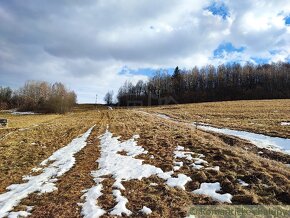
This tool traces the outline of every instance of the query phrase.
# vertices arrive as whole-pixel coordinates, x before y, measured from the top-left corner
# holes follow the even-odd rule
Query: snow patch
[[[10,212],[8,216],[8,218],[14,218],[25,217],[29,217],[27,216],[31,215],[31,213],[26,211],[18,211],[16,212]]]
[[[194,160],[194,163],[191,164],[192,168],[198,170],[204,167],[202,164],[208,164],[208,162],[200,158],[202,157],[206,157],[202,154],[197,154],[198,158],[194,158],[193,159],[192,154],[196,154],[194,152],[184,151],[184,147],[182,146],[177,146],[174,152],[174,157],[177,158],[181,159],[184,158],[190,161]],[[178,170],[183,166],[183,162],[174,162],[175,166],[173,167],[174,171]]]
[[[36,167],[37,168],[32,168],[32,170],[30,171],[34,172],[38,172],[42,170],[42,168]]]
[[[82,210],[81,214],[85,216],[86,217],[98,217],[103,215],[107,212],[106,211],[100,208],[96,203],[96,199],[98,199],[102,194],[101,189],[102,191],[102,185],[100,184],[98,185],[93,187],[88,190],[87,191],[82,197],[82,198],[86,198],[86,202],[83,204],[82,205]]]
[[[290,122],[281,122],[281,125],[284,126],[289,126],[290,124]]]
[[[194,163],[191,164],[192,168],[195,169],[199,170],[200,169],[204,167],[202,164],[208,164],[208,162],[200,158],[194,158],[193,157]],[[204,155],[200,154],[199,157],[204,157]]]
[[[23,211],[11,212],[8,214],[8,218],[14,218],[23,217],[27,217],[31,215],[30,211],[31,212],[33,208],[33,206],[26,206],[26,211]]]
[[[184,147],[182,146],[177,146],[176,149],[176,151],[183,151],[184,149]]]
[[[225,128],[219,128],[213,127],[205,123],[201,123],[193,122],[192,125],[201,130],[206,131],[210,131],[220,133],[222,134],[235,136],[249,141],[253,144],[260,148],[265,148],[273,151],[285,153],[289,155],[290,153],[290,139],[288,139],[276,137],[267,136],[262,134],[258,134],[250,132],[244,131],[233,130]],[[162,118],[166,119],[170,119],[174,121],[173,119],[167,116],[168,117],[161,116],[157,114],[154,114]],[[153,115],[151,114],[146,112],[138,111],[144,113],[142,114]],[[284,125],[290,122],[282,122]]]
[[[178,174],[178,177],[176,178],[172,177],[167,180],[166,183],[168,185],[172,187],[177,187],[183,189],[181,190],[185,190],[185,186],[187,182],[191,181],[191,178],[183,174]]]
[[[171,118],[168,116],[164,114],[158,114],[157,112],[156,116],[157,116],[164,119],[170,120]]]
[[[205,156],[206,155],[200,154],[198,154],[198,158],[204,158]]]
[[[239,184],[242,186],[249,186],[249,184],[240,179],[238,179]]]
[[[198,165],[205,164],[209,163],[208,162],[200,158],[194,158],[192,159],[196,162],[193,162]]]
[[[54,184],[57,180],[57,177],[61,176],[65,173],[72,168],[75,163],[74,155],[87,145],[86,141],[91,132],[93,127],[81,136],[81,137],[74,139],[66,146],[58,150],[51,156],[47,159],[41,163],[42,169],[42,173],[36,176],[24,176],[26,183],[18,184],[14,184],[7,187],[8,192],[0,194],[0,217],[7,216],[12,209],[19,204],[22,199],[26,198],[30,194],[37,192],[42,193],[51,192],[57,189]],[[45,164],[46,166],[49,161],[54,161],[48,165],[48,166],[44,168]]]
[[[139,211],[142,213],[146,215],[148,215],[152,213],[152,210],[149,208],[145,206],[143,206],[143,208]]]
[[[113,187],[114,187],[121,190],[125,190],[125,188],[122,184],[120,179],[118,179],[114,182]]]
[[[110,213],[111,215],[115,215],[122,216],[123,213],[127,215],[128,216],[129,216],[133,213],[131,211],[126,208],[126,204],[128,203],[128,199],[123,196],[122,195],[120,191],[118,190],[113,190],[113,194],[116,199],[117,204]]]
[[[224,194],[220,194],[216,192],[221,190],[221,187],[219,182],[218,182],[214,183],[202,183],[199,189],[193,191],[194,194],[199,194],[206,195],[217,201],[222,202],[231,203],[232,195],[228,193]]]
[[[36,115],[41,113],[29,112],[31,111],[27,112],[20,112],[14,111],[10,114],[17,115]]]
[[[193,159],[191,155],[195,153],[191,152],[183,151],[179,150],[175,150],[174,153],[174,158],[184,158],[188,160],[192,160]]]
[[[244,131],[235,130],[224,128],[218,128],[210,126],[206,124],[198,124],[194,123],[193,125],[197,126],[197,128],[201,130],[215,132],[227,135],[235,136],[249,141],[253,144],[260,148],[265,148],[274,151],[285,153],[289,155],[290,153],[290,139],[275,137],[267,136],[262,134],[258,134],[250,132]]]
[[[220,171],[220,167],[218,166],[213,166],[215,167],[210,167],[204,168],[207,170],[209,170]]]
[[[177,161],[173,162],[175,166],[173,167],[174,171],[176,171],[180,169],[183,165],[183,162],[175,162]]]
[[[126,203],[129,201],[125,197],[121,195],[121,190],[126,188],[122,185],[122,181],[128,181],[134,179],[140,180],[143,178],[147,178],[153,175],[155,175],[166,181],[166,184],[172,187],[178,187],[184,189],[184,185],[192,179],[183,174],[179,174],[177,178],[172,178],[173,171],[165,172],[162,169],[149,164],[143,164],[143,160],[134,158],[141,154],[146,154],[149,152],[144,150],[141,146],[138,146],[135,140],[138,137],[134,136],[130,139],[123,142],[118,141],[120,137],[113,137],[113,134],[107,129],[105,133],[99,137],[100,139],[100,149],[101,147],[100,157],[97,161],[99,164],[99,169],[91,173],[95,180],[97,187],[104,180],[104,176],[112,176],[115,180],[113,194],[115,196],[117,204],[109,214],[122,216],[120,215],[123,213],[129,216],[132,212],[126,208]],[[91,199],[86,195],[84,195],[86,203],[88,201],[96,203],[99,195],[94,196],[95,200]],[[83,208],[82,213],[86,218],[91,217]],[[89,207],[96,207],[93,205],[84,203]],[[125,151],[126,155],[119,154],[121,151]],[[92,211],[93,209],[86,208],[86,211]]]
[[[191,165],[193,169],[197,169],[198,170],[204,167],[205,166],[194,164],[196,163],[192,163]]]

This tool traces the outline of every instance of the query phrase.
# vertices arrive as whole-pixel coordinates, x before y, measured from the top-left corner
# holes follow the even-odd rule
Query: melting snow
[[[242,186],[249,186],[249,184],[240,179],[238,179],[239,184]]]
[[[184,149],[184,147],[182,146],[177,146],[176,149],[176,151],[183,151]]]
[[[129,216],[133,213],[131,211],[126,208],[126,204],[128,203],[128,199],[123,196],[122,195],[120,191],[118,190],[113,190],[113,194],[116,199],[117,204],[116,205],[110,213],[111,215],[115,215],[122,216],[122,213],[127,214],[125,215]]]
[[[139,211],[142,213],[146,215],[148,215],[152,213],[152,210],[149,208],[145,206],[143,206],[143,208]]]
[[[197,154],[198,158],[192,158],[192,154],[196,154],[194,152],[184,151],[184,147],[182,146],[177,146],[174,152],[174,157],[177,158],[181,159],[184,158],[190,161],[194,160],[194,163],[191,164],[192,168],[198,170],[204,167],[200,164],[207,164],[208,162],[200,158],[202,157],[206,157],[202,154]],[[173,167],[174,171],[178,170],[183,166],[183,162],[174,162],[175,166]]]
[[[170,120],[171,118],[168,116],[164,114],[156,114],[156,116],[157,116],[164,119]]]
[[[15,111],[10,114],[17,115],[33,115],[38,114],[40,113],[30,112],[19,112]]]
[[[172,177],[167,180],[166,183],[168,185],[172,187],[178,187],[184,190],[185,190],[185,186],[187,182],[191,181],[191,178],[183,174],[178,174],[178,177],[176,178]]]
[[[9,214],[8,218],[14,218],[25,217],[29,217],[27,216],[31,215],[31,213],[26,211],[16,211],[18,212],[13,212],[9,213]]]
[[[265,148],[271,150],[280,152],[288,154],[290,154],[290,139],[288,139],[276,137],[267,136],[262,134],[258,134],[250,132],[244,131],[233,130],[225,128],[216,128],[204,123],[198,123],[194,122],[193,125],[199,129],[202,130],[206,131],[210,131],[238,137],[249,141],[255,145],[260,148]],[[161,114],[155,114],[155,115],[165,119],[173,119],[165,115],[167,117],[161,116],[159,115]],[[288,122],[282,122],[281,124],[282,126],[282,123],[287,125],[290,123]],[[144,113],[144,114],[151,115],[153,115],[145,112]]]
[[[281,122],[282,127],[283,126],[287,126],[290,125],[290,122]]]
[[[233,130],[225,128],[218,128],[202,124],[198,124],[198,128],[205,131],[210,131],[238,137],[249,141],[255,145],[260,148],[264,148],[275,151],[282,152],[288,154],[290,154],[290,139],[281,138],[277,137],[272,137],[261,134],[251,133],[252,132]]]
[[[25,176],[24,178],[28,182],[20,184],[14,184],[7,187],[8,192],[0,194],[0,217],[7,216],[12,209],[19,204],[22,199],[26,198],[29,194],[37,192],[42,193],[51,192],[57,189],[54,184],[57,180],[57,177],[61,176],[65,173],[72,168],[75,163],[74,155],[86,146],[86,141],[91,132],[93,127],[85,133],[80,137],[75,139],[70,143],[66,146],[58,150],[51,156],[46,160],[41,163],[43,173],[35,176]],[[49,161],[54,161],[47,166],[46,166]]]
[[[106,211],[100,208],[96,203],[96,199],[98,199],[102,194],[101,189],[102,191],[102,184],[98,184],[98,185],[91,188],[83,195],[83,198],[86,198],[86,202],[82,205],[82,215],[86,215],[88,217],[97,217],[101,216],[106,213]]]
[[[92,172],[92,176],[93,176],[97,186],[102,182],[104,176],[111,175],[115,180],[113,194],[115,196],[117,204],[109,214],[116,215],[120,215],[123,213],[127,215],[131,215],[131,211],[126,208],[127,199],[122,195],[120,190],[125,189],[121,182],[136,179],[148,178],[153,175],[155,175],[166,181],[166,184],[172,187],[178,187],[185,190],[184,185],[192,179],[183,174],[179,174],[177,178],[172,178],[173,171],[165,172],[162,169],[149,164],[143,164],[143,160],[134,158],[138,155],[149,153],[140,146],[138,146],[136,141],[137,135],[128,140],[123,142],[118,141],[120,137],[113,137],[112,133],[107,130],[104,134],[100,136],[101,157],[98,159],[99,169]],[[97,199],[102,195],[100,190],[97,195],[93,196],[96,199],[89,198],[87,194],[84,195],[86,204],[87,207],[92,207],[92,209],[87,208],[83,208],[82,213],[85,217],[90,218],[99,216],[92,216],[88,211],[94,210],[96,206],[86,202],[88,201],[97,203]],[[119,154],[120,151],[125,151],[126,155]],[[103,210],[97,206],[97,209],[104,211]]]
[[[204,167],[204,166],[201,165],[204,164],[208,164],[208,162],[200,158],[193,158],[193,159],[195,162],[191,164],[192,168],[195,169],[199,170],[200,169]],[[199,157],[204,157],[204,155],[200,154]]]
[[[34,172],[38,172],[42,170],[43,169],[38,167],[36,168],[32,168],[32,170],[30,171]]]
[[[31,215],[30,211],[31,212],[33,208],[33,206],[27,206],[26,209],[26,211],[22,211],[12,212],[9,213],[8,218],[14,218],[23,217],[27,217]]]
[[[202,159],[198,158],[193,158],[193,159],[195,162],[194,163],[199,165],[202,164],[207,164],[208,162]]]
[[[204,167],[205,166],[194,164],[196,163],[192,163],[191,165],[193,169],[197,169],[198,170]]]
[[[204,158],[206,156],[202,154],[198,154],[199,159],[200,158]]]
[[[175,150],[174,153],[174,157],[177,158],[186,158],[187,160],[191,160],[193,159],[191,155],[191,154],[195,154],[192,152],[188,152],[179,150]]]
[[[219,182],[218,182],[214,183],[202,183],[199,189],[193,191],[194,194],[201,194],[206,195],[217,201],[222,202],[231,203],[232,195],[228,193],[224,194],[220,194],[216,192],[221,190],[221,187]]]
[[[207,170],[209,170],[220,171],[220,167],[218,166],[213,166],[215,167],[210,167],[204,168]]]
[[[180,169],[183,165],[183,162],[174,162],[174,166],[175,165],[173,168],[175,172],[176,171]]]

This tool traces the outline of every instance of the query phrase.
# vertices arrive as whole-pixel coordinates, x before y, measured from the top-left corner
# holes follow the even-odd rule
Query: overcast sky
[[[96,93],[100,102],[107,91],[112,89],[116,93],[121,84],[127,80],[134,82],[140,79],[145,79],[155,70],[160,68],[171,69],[178,65],[181,69],[204,65],[208,63],[217,64],[235,61],[243,63],[249,61],[256,63],[266,63],[290,60],[290,1],[284,0],[228,0],[218,1],[196,0],[64,0],[0,0],[0,86],[20,87],[28,80],[43,80],[51,82],[61,81],[77,93],[79,103],[94,102]]]

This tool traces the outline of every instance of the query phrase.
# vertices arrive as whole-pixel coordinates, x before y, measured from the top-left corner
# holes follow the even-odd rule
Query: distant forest
[[[172,75],[165,72],[159,71],[146,82],[141,80],[134,85],[130,82],[126,82],[119,90],[117,97],[118,102],[120,106],[155,105],[182,103],[206,102],[217,101],[240,100],[267,99],[281,99],[290,98],[290,63],[279,62],[270,64],[256,65],[249,63],[242,65],[236,63],[218,66],[208,65],[204,67],[200,68],[195,67],[191,70],[180,70],[177,66]]]
[[[10,87],[0,87],[0,110],[13,108],[17,108],[19,112],[20,111],[31,111],[45,113],[64,113],[70,111],[76,103],[77,98],[76,94],[72,91],[68,90],[62,83],[57,83],[51,84],[46,82],[32,81],[28,81],[22,88],[13,91]]]

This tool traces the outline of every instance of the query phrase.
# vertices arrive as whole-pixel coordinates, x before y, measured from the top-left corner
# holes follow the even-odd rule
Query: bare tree
[[[160,104],[156,99],[160,99],[171,96],[179,103],[231,100],[253,99],[286,98],[290,98],[290,63],[285,63],[279,62],[270,64],[256,65],[249,63],[242,65],[238,63],[224,64],[217,67],[209,65],[200,68],[194,67],[191,71],[185,70],[180,70],[177,66],[172,76],[159,71],[146,82],[140,81],[135,85],[127,81],[120,89],[117,97],[119,105],[128,105],[128,102],[135,101],[142,102],[143,105]]]
[[[113,104],[113,96],[114,94],[112,90],[110,92],[109,90],[106,94],[104,98],[104,102],[105,101],[107,105],[109,105]]]
[[[72,91],[67,90],[65,86],[61,83],[55,83],[52,85],[46,82],[30,81],[25,83],[24,87],[23,87],[14,93],[14,98],[17,103],[18,109],[22,111],[32,111],[48,113],[64,113],[70,111],[76,103],[76,94]]]

